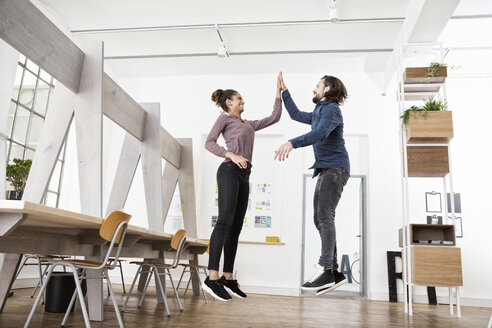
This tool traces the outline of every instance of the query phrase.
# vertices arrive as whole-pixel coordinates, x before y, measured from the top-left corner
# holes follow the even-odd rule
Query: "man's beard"
[[[322,99],[317,96],[314,96],[312,99],[313,103],[317,104],[317,103]]]

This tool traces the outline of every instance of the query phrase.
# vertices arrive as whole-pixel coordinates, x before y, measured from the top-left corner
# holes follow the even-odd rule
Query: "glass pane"
[[[31,112],[27,110],[19,106],[18,105],[17,111],[16,118],[15,116],[13,131],[12,135],[12,139],[16,141],[21,144],[25,144],[27,132],[30,113]]]
[[[29,133],[27,146],[37,149],[37,144],[39,140],[40,134],[44,123],[44,119],[41,117],[33,113],[32,116],[30,129]]]
[[[46,194],[46,199],[45,204],[48,206],[56,207],[57,198],[57,194],[53,193],[48,191]]]
[[[37,78],[33,74],[26,70],[24,74],[22,85],[19,96],[19,102],[24,105],[30,108],[32,107],[33,100],[34,96],[34,92]]]
[[[38,75],[39,71],[39,67],[33,62],[30,60],[28,60],[26,65],[28,69],[35,73],[35,75]]]
[[[11,161],[15,158],[23,159],[24,149],[24,147],[16,144],[14,143],[11,144],[11,149],[9,159],[10,163],[14,163]]]
[[[26,148],[25,151],[24,159],[29,159],[33,160],[35,152],[33,150]]]
[[[24,55],[20,54],[19,58],[19,62],[25,65],[26,61],[26,57]]]
[[[7,120],[7,124],[6,128],[7,134],[10,138],[11,135],[12,129],[13,118],[15,114],[16,103],[12,102],[11,102],[8,116]]]
[[[22,77],[23,69],[24,71],[23,67],[19,66],[17,66],[17,69],[14,83],[13,90],[12,99],[17,100],[18,100],[18,96],[20,88]]]
[[[50,83],[51,79],[51,75],[49,74],[45,71],[41,69],[40,72],[40,76],[45,82]]]
[[[44,116],[46,112],[47,105],[50,88],[48,84],[39,80],[36,92],[34,108],[35,111]]]
[[[61,162],[59,161],[57,161],[57,163],[53,172],[49,185],[48,189],[50,190],[57,191],[58,189],[60,175],[61,169]]]

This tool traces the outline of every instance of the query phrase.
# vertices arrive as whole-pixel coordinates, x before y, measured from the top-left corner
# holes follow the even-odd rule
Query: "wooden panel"
[[[74,115],[74,94],[62,85],[57,85],[54,91],[38,142],[37,149],[35,153],[23,196],[23,199],[31,202],[40,203],[41,201],[54,169]]]
[[[197,237],[196,208],[194,178],[193,159],[192,138],[179,138],[178,140],[182,146],[181,163],[178,180],[183,216],[184,229],[187,230],[187,235],[191,237]]]
[[[412,283],[420,285],[433,286],[463,286],[462,275],[461,252],[459,247],[443,247],[437,246],[433,247],[421,246],[411,246],[412,266]]]
[[[146,103],[142,105],[147,112],[146,117],[145,132],[145,136],[142,148],[142,168],[145,192],[145,196],[147,208],[148,224],[149,229],[160,231],[164,231],[164,223],[162,199],[162,185],[160,177],[162,176],[162,164],[160,138],[160,107],[158,103]]]
[[[448,146],[407,146],[408,177],[442,177],[449,173]]]
[[[77,101],[77,105],[75,109],[75,119],[77,150],[79,183],[81,209],[82,213],[89,214],[95,216],[102,216],[102,129],[103,125],[102,108],[102,93],[103,55],[103,45],[101,41],[95,41],[87,44],[79,92],[76,97]]]
[[[11,213],[0,213],[0,237],[4,237],[6,236],[21,223],[25,219],[25,215],[21,213],[9,214]]]
[[[434,77],[428,77],[427,67],[410,67],[405,69],[404,76],[404,84],[421,83],[443,83],[447,76],[447,67],[437,67],[435,72]]]
[[[145,117],[147,112],[137,103],[118,85],[105,73],[103,75],[103,113],[112,120],[140,141],[144,140]]]
[[[181,147],[180,143],[169,134],[165,129],[161,127],[161,156],[167,161],[175,167],[180,169],[181,153]]]
[[[13,283],[15,274],[17,270],[23,255],[17,254],[7,254],[4,259],[3,264],[1,268],[0,275],[0,312],[2,312],[6,303],[8,295]]]
[[[106,215],[115,210],[120,210],[124,207],[138,164],[140,158],[141,148],[141,142],[128,133],[127,133],[123,144],[117,169],[108,203]]]
[[[79,91],[80,81],[84,57],[84,53],[39,10],[29,0],[0,0],[0,37],[51,75],[57,80],[76,93]]]
[[[456,246],[455,226],[451,224],[410,224],[409,228],[410,232],[410,245],[431,246]],[[402,228],[400,228],[398,232],[399,236],[399,247],[403,247],[403,239]],[[440,241],[440,244],[433,244],[428,241]],[[420,244],[419,240],[428,242],[428,244]],[[443,244],[442,241],[453,242],[450,244]]]
[[[453,132],[452,111],[432,111],[430,112],[414,112],[410,113],[409,120],[406,127],[407,143],[411,144],[414,143],[448,143],[453,137]]]
[[[164,170],[162,178],[162,189],[163,197],[162,201],[163,205],[163,217],[166,218],[172,201],[178,180],[179,174],[179,170],[177,169],[169,163],[165,163]]]

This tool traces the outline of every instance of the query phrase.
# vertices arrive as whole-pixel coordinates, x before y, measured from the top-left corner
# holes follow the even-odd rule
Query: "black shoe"
[[[221,280],[223,285],[227,292],[238,298],[245,299],[247,296],[244,292],[240,290],[237,280],[227,280],[224,275],[223,277],[222,275]]]
[[[339,272],[336,270],[333,271],[333,272],[335,280],[335,284],[333,286],[323,289],[321,289],[316,292],[316,296],[324,295],[325,294],[339,287],[347,282],[347,279],[344,274]]]
[[[309,280],[300,287],[304,290],[317,290],[327,288],[333,286],[335,283],[334,275],[332,270],[330,269],[326,270],[322,270],[323,267],[319,266],[317,266],[317,268],[318,272]]]
[[[224,288],[224,286],[221,280],[222,279],[214,280],[210,280],[208,276],[202,284],[202,288],[206,291],[216,299],[223,301],[228,301],[232,299],[232,298],[227,292]]]

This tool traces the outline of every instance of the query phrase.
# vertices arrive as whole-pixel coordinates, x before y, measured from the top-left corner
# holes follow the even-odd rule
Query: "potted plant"
[[[407,143],[448,143],[453,136],[452,113],[451,111],[447,111],[448,106],[446,100],[434,99],[427,99],[422,106],[413,106],[403,112],[401,118],[403,127],[406,129]]]
[[[405,69],[404,78],[405,84],[426,83],[443,83],[447,75],[447,64],[443,63],[435,62],[431,62],[428,67],[409,67]]]
[[[23,193],[27,180],[32,163],[32,160],[29,159],[25,160],[15,158],[12,160],[14,164],[8,164],[6,170],[6,177],[14,189],[9,191],[9,195],[8,199],[19,200],[22,198]]]

